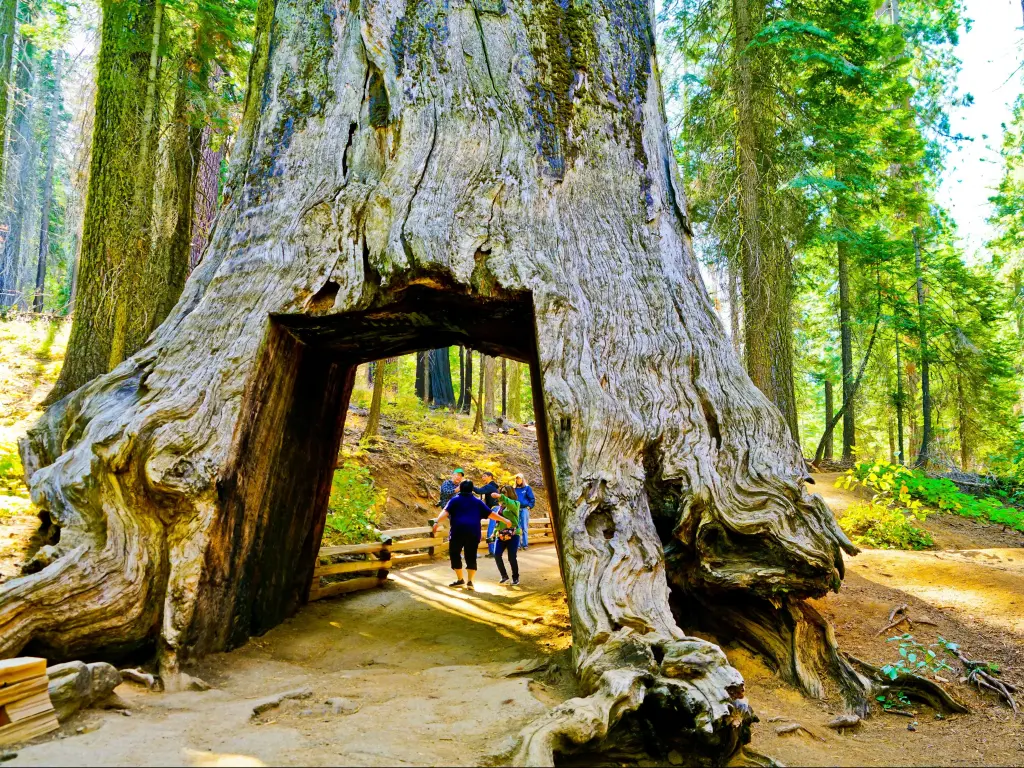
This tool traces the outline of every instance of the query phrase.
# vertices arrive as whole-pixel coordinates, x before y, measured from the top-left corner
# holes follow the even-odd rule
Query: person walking
[[[455,573],[456,579],[448,586],[453,587],[465,586],[471,590],[475,589],[473,580],[477,570],[477,552],[481,536],[481,520],[489,519],[511,525],[510,521],[490,509],[474,495],[473,481],[465,480],[459,485],[459,493],[451,499],[435,521],[432,527],[432,535],[436,535],[440,522],[446,518],[450,518],[449,554],[451,567]],[[462,558],[464,553],[466,568],[466,577],[464,580]]]
[[[481,474],[481,478],[483,485],[480,487],[474,487],[474,493],[480,494],[483,501],[489,509],[493,509],[498,503],[495,499],[494,494],[498,492],[499,488],[494,479],[493,473],[485,471]],[[488,557],[493,557],[495,552],[494,534],[496,523],[492,520],[488,525],[487,535],[488,551]]]
[[[519,545],[521,549],[528,549],[528,531],[530,510],[534,508],[536,502],[535,495],[532,488],[526,483],[524,475],[520,473],[515,476],[515,494],[520,506],[520,520],[522,531]]]
[[[452,471],[451,477],[443,482],[440,487],[440,501],[438,505],[443,510],[452,497],[458,493],[460,483],[465,479],[465,473],[460,467]]]
[[[492,493],[492,498],[498,502],[498,511],[503,519],[508,519],[509,523],[496,523],[497,527],[495,546],[495,561],[501,577],[500,584],[509,584],[509,576],[504,563],[504,554],[507,550],[511,570],[512,586],[519,586],[519,569],[517,557],[522,530],[520,512],[520,504],[512,487],[507,485],[501,488],[499,492]]]

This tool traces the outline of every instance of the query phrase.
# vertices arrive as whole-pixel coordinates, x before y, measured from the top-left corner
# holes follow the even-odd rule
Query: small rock
[[[844,714],[836,717],[827,724],[828,728],[837,730],[856,727],[861,724],[861,718],[855,714]]]
[[[126,717],[130,717],[133,715],[130,711],[126,709],[121,709],[123,710],[120,710],[122,715]]]
[[[668,761],[671,765],[683,765],[683,757],[677,750],[673,750],[668,753],[667,757]]]
[[[916,726],[915,728],[916,723],[912,722],[913,723],[908,723],[907,730],[912,732],[916,731]]]
[[[325,704],[329,707],[332,715],[346,715],[355,713],[359,710],[359,706],[347,698],[339,697],[333,697],[326,700]]]
[[[312,696],[312,690],[307,687],[277,694],[258,702],[253,706],[252,717],[256,717],[271,709],[278,707],[284,701],[290,699],[305,699]]]
[[[18,755],[17,751],[4,751],[0,753],[0,762],[4,762],[9,761],[15,759]]]

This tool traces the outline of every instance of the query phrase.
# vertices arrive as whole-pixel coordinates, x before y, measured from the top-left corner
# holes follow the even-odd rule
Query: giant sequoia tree
[[[853,704],[862,704],[865,683],[836,653],[828,627],[802,600],[839,587],[847,542],[822,501],[804,489],[804,462],[783,418],[743,372],[709,302],[691,247],[685,204],[668,140],[654,56],[652,6],[644,0],[434,2],[261,0],[245,110],[225,200],[207,252],[170,316],[138,353],[50,408],[21,446],[34,501],[63,529],[49,563],[37,573],[0,585],[0,653],[13,654],[29,644],[55,658],[155,647],[168,684],[188,657],[233,646],[277,623],[303,602],[311,577],[356,364],[418,349],[461,345],[531,363],[540,438],[572,621],[575,666],[589,697],[558,706],[524,732],[518,761],[549,764],[554,752],[601,736],[630,710],[669,725],[660,732],[719,758],[744,740],[750,719],[741,678],[718,647],[685,632],[703,623],[724,628],[771,654],[783,674],[819,695],[830,675]]]

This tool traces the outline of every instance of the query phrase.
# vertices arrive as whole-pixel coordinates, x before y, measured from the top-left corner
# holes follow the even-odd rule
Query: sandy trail
[[[117,692],[131,704],[131,718],[112,712],[88,712],[63,729],[72,736],[22,748],[12,765],[419,765],[478,765],[511,749],[520,726],[550,703],[572,695],[572,682],[559,674],[545,683],[508,675],[520,661],[558,653],[569,646],[568,622],[554,547],[533,548],[521,556],[522,586],[515,588],[499,587],[493,562],[482,560],[476,593],[446,588],[452,574],[444,561],[394,572],[388,587],[312,604],[283,624],[232,653],[213,655],[191,671],[216,687],[206,692],[151,694],[134,685],[122,685]],[[253,721],[249,715],[258,698],[306,686],[315,692],[309,700],[288,702]],[[324,700],[344,696],[359,710],[351,714],[327,715]],[[76,728],[96,729],[75,736]]]
[[[285,623],[233,652],[212,656],[190,671],[214,685],[214,691],[155,695],[125,684],[118,691],[131,705],[131,718],[112,712],[87,712],[64,726],[65,737],[23,747],[12,765],[471,765],[504,763],[522,724],[577,691],[568,669],[569,625],[555,550],[535,547],[522,556],[523,584],[518,590],[499,586],[493,562],[482,559],[477,593],[448,589],[451,573],[444,561],[395,571],[387,588],[311,604]],[[1006,539],[1000,528],[967,521],[960,539],[974,548],[920,552],[868,551],[847,560],[848,577],[841,592],[815,602],[835,626],[841,648],[878,665],[896,659],[896,648],[878,635],[892,607],[907,602],[912,616],[934,620],[938,626],[916,625],[915,638],[930,644],[940,635],[960,642],[969,655],[997,662],[1010,682],[1024,684],[1024,548],[993,545]],[[877,713],[856,733],[842,735],[823,727],[842,708],[837,704],[808,700],[747,651],[718,638],[747,681],[748,698],[762,720],[754,726],[752,748],[787,765],[987,765],[1024,763],[1024,723],[994,700],[955,683],[953,690],[971,706],[975,714],[939,720],[923,711],[911,733],[907,718]],[[308,685],[315,695],[250,719],[251,708],[259,698]],[[857,499],[819,476],[818,488],[838,512]],[[527,676],[507,676],[521,662],[539,657],[559,665]],[[323,703],[329,697],[346,697],[357,712],[329,715]],[[802,734],[777,735],[776,727],[796,721],[811,729],[818,738]],[[668,756],[639,764],[666,765]]]

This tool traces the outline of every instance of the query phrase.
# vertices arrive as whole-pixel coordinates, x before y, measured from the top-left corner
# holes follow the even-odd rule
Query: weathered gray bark
[[[233,646],[277,623],[304,601],[318,547],[347,401],[358,363],[416,349],[461,344],[531,364],[541,449],[571,614],[575,665],[589,697],[559,706],[523,734],[518,762],[551,763],[554,753],[603,735],[628,711],[670,719],[665,732],[720,760],[746,738],[750,718],[741,678],[714,644],[687,636],[670,609],[669,579],[683,599],[778,605],[799,613],[801,598],[839,587],[846,540],[823,503],[803,488],[803,460],[780,414],[744,373],[707,297],[692,250],[654,63],[652,6],[640,1],[596,0],[587,6],[477,0],[477,4],[263,0],[259,10],[250,88],[226,197],[209,248],[170,316],[140,352],[51,408],[22,444],[33,499],[62,526],[58,560],[38,573],[0,585],[0,652],[11,655],[31,640],[57,655],[104,652],[155,643],[168,681],[189,656]],[[679,614],[687,627],[700,616]]]

